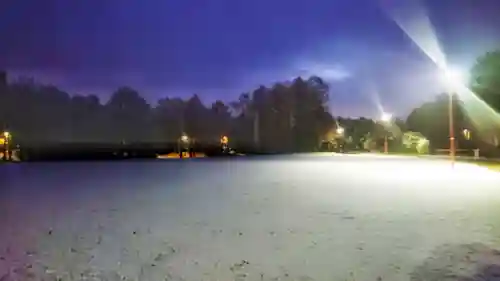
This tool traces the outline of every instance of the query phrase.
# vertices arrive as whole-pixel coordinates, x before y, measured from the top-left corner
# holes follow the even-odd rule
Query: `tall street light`
[[[189,154],[190,144],[191,140],[189,136],[185,133],[182,133],[182,134],[178,140],[177,142],[179,154],[180,159],[181,158],[183,158],[184,149],[185,150],[187,150],[187,154]]]
[[[382,114],[380,120],[385,123],[391,122],[392,118],[392,114],[385,112],[383,113]]]
[[[4,145],[4,159],[6,160],[10,160],[11,157],[10,152],[10,140],[12,136],[9,131],[5,131],[4,133],[3,131]]]
[[[383,113],[382,114],[380,120],[384,125],[389,125],[392,120],[392,114],[385,112]],[[388,154],[388,138],[387,131],[384,135],[384,153]]]
[[[448,89],[448,108],[449,130],[449,155],[452,165],[454,165],[456,156],[456,144],[455,140],[454,119],[453,101],[453,97],[460,89],[464,80],[464,74],[457,69],[449,68],[443,68],[442,71],[444,81]]]
[[[336,131],[337,135],[342,136],[343,136],[344,132],[344,128],[339,126],[340,127],[337,127]]]

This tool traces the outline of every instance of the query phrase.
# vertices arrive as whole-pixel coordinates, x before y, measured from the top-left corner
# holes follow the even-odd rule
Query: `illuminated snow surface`
[[[500,255],[494,248],[500,248],[500,174],[467,164],[457,164],[453,172],[446,161],[398,157],[322,154],[248,158],[78,163],[37,163],[0,166],[0,280],[158,280],[410,280],[474,280],[456,278],[460,275],[472,276],[480,267],[500,261]],[[493,275],[500,271],[491,265],[483,273]]]

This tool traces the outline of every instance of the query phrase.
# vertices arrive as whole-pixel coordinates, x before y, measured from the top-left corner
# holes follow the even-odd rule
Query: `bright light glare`
[[[8,138],[12,135],[7,131],[5,131],[3,134],[5,138]]]
[[[297,176],[304,172],[314,178],[323,180],[312,186],[306,185],[296,190],[308,196],[312,196],[320,202],[331,205],[344,203],[338,201],[339,188],[357,200],[349,200],[345,204],[346,208],[350,208],[358,203],[361,207],[357,211],[373,214],[390,209],[395,210],[399,205],[404,208],[411,206],[419,208],[425,207],[442,208],[460,201],[453,200],[479,200],[484,204],[492,194],[497,194],[500,181],[500,173],[472,164],[457,162],[453,167],[447,159],[425,159],[417,157],[400,156],[392,155],[355,154],[338,156],[340,161],[327,162],[330,157],[326,160],[312,161],[297,168],[291,163],[289,170],[294,169],[300,169],[301,173],[286,173],[296,177],[297,181],[302,181],[302,177]],[[360,177],[352,177],[352,173],[360,173]],[[331,174],[331,180],[327,179]]]
[[[490,138],[491,131],[500,126],[500,116],[497,112],[481,99],[479,98],[466,86],[469,74],[450,67],[445,54],[441,48],[438,38],[429,18],[428,14],[422,2],[418,0],[412,1],[384,1],[380,0],[382,7],[387,14],[401,29],[435,64],[444,83],[448,87],[447,91],[453,92],[460,95],[460,99],[465,113],[478,130],[478,137],[483,138],[482,140],[492,144],[495,142]]]
[[[342,127],[338,127],[336,130],[337,134],[338,134],[342,135],[344,132],[344,128]]]
[[[392,119],[392,114],[384,112],[385,113],[382,113],[381,117],[381,121],[386,122],[390,122]]]
[[[457,68],[446,67],[441,69],[443,82],[450,88],[453,90],[459,90],[464,87],[464,86],[466,82],[466,77],[465,72]]]
[[[182,135],[181,137],[181,141],[186,142],[190,141],[189,140],[189,137],[186,135]]]

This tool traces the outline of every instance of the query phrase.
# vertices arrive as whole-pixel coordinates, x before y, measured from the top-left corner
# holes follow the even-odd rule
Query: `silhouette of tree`
[[[484,107],[475,102],[468,102],[468,109],[472,112],[475,125],[479,127],[475,135],[480,137],[483,141],[493,147],[500,147],[500,122],[498,116],[499,111],[500,113],[500,50],[495,51],[486,53],[486,54],[478,58],[471,71],[471,75],[470,87],[474,94],[481,99],[495,111],[497,114],[492,114],[491,112],[485,111]],[[483,114],[478,114],[477,112],[481,112]]]
[[[236,126],[234,132],[236,136],[235,139],[236,143],[245,147],[254,145],[254,137],[253,124],[255,117],[254,113],[254,109],[251,98],[249,93],[243,93],[239,95],[238,100],[230,103],[230,105],[236,115],[235,126]]]
[[[73,142],[96,143],[105,143],[106,141],[103,137],[107,129],[104,123],[102,121],[105,113],[98,97],[94,95],[84,96],[78,95],[71,98],[70,105],[70,112],[69,112],[71,124],[70,130],[71,132],[71,139]]]
[[[40,84],[29,78],[20,78],[12,82],[6,80],[0,86],[0,129],[11,131],[19,143],[38,146],[71,143],[85,144],[122,145],[141,143],[171,144],[176,142],[183,132],[201,144],[211,144],[218,143],[222,135],[229,136],[231,146],[238,146],[244,149],[272,152],[297,151],[313,151],[319,147],[319,143],[335,122],[327,107],[329,87],[320,77],[312,77],[306,80],[299,77],[289,83],[278,83],[269,88],[262,86],[249,93],[241,94],[237,100],[226,104],[219,100],[206,107],[197,94],[187,99],[166,97],[159,99],[153,107],[134,89],[127,87],[118,88],[106,103],[102,103],[96,95],[70,95],[54,86]]]
[[[122,87],[115,91],[106,105],[106,115],[104,118],[108,123],[106,124],[114,129],[109,131],[109,138],[112,142],[127,143],[145,142],[150,139],[149,116],[151,108],[144,98],[141,97],[137,91],[127,87]]]
[[[339,117],[337,121],[342,128],[344,128],[344,133],[345,137],[350,137],[352,141],[350,145],[354,148],[363,149],[365,141],[370,133],[370,137],[374,133],[376,124],[373,120],[361,117],[356,119],[347,118],[343,118]]]
[[[270,89],[269,96],[269,104],[272,109],[270,113],[271,120],[268,121],[269,129],[272,133],[272,137],[270,139],[274,142],[272,146],[282,151],[294,151],[294,136],[295,118],[293,114],[294,110],[295,102],[292,95],[290,95],[287,87],[282,84],[276,84]]]
[[[154,123],[153,125],[154,131],[155,141],[160,143],[163,142],[167,142],[171,143],[176,141],[181,135],[185,131],[184,120],[184,113],[186,105],[185,101],[179,98],[163,98],[158,101],[157,105],[153,111],[153,119]]]
[[[434,101],[425,103],[411,112],[406,121],[407,126],[410,131],[420,132],[423,135],[430,141],[430,149],[449,149],[449,118],[448,113],[449,99],[448,94],[440,94]],[[455,137],[457,142],[458,148],[466,148],[470,147],[470,142],[467,141],[461,132],[464,128],[468,127],[466,117],[462,109],[462,104],[458,97],[454,97],[454,123]]]
[[[198,95],[194,94],[189,100],[187,100],[184,112],[184,117],[185,125],[184,132],[188,134],[192,139],[198,142],[205,142],[209,141],[210,137],[210,124],[211,123],[207,122],[209,117],[209,113],[208,109],[204,106]]]
[[[218,100],[211,104],[210,113],[210,128],[212,128],[211,133],[213,138],[219,138],[225,136],[231,135],[232,129],[232,120],[231,111],[230,107],[219,100]]]
[[[476,62],[471,71],[470,79],[471,89],[477,96],[484,100],[484,101],[498,112],[500,112],[500,49],[492,52],[488,52],[482,56],[479,57]]]

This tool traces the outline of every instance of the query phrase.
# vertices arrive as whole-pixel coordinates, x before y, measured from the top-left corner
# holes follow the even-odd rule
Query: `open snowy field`
[[[0,166],[0,280],[189,280],[411,280],[474,280],[456,279],[457,275],[473,275],[477,267],[500,261],[500,254],[493,249],[500,249],[500,174],[467,164],[457,164],[453,171],[446,161],[399,157],[324,154],[325,158],[314,155],[300,155],[250,158],[78,163],[37,163]],[[496,268],[489,267],[490,272],[500,273]]]

